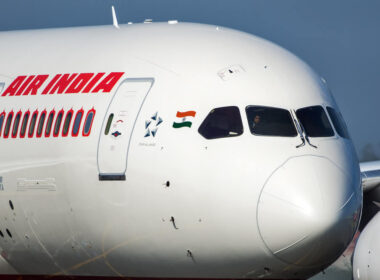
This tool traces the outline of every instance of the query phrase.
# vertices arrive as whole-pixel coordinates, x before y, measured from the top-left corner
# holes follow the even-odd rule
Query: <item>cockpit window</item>
[[[272,136],[295,137],[297,133],[295,126],[289,111],[284,109],[268,107],[258,106],[247,106],[246,109],[247,117],[251,133],[255,135]]]
[[[334,109],[330,107],[326,107],[331,120],[337,132],[341,137],[349,139],[350,138],[348,132],[346,125],[341,114]]]
[[[240,136],[243,132],[243,128],[242,121],[240,113],[239,108],[235,106],[216,108],[211,111],[206,118],[202,123],[198,130],[201,135],[207,139],[212,139],[229,137]]]
[[[311,106],[313,107],[308,107],[297,110],[296,113],[297,117],[301,123],[308,137],[327,137],[334,136],[334,132],[329,121],[327,116],[324,110],[321,106]]]

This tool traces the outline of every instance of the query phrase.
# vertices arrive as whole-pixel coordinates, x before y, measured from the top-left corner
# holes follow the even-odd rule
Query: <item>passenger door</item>
[[[104,119],[98,146],[98,160],[99,180],[125,180],[125,175],[127,167],[128,153],[130,143],[133,132],[134,126],[144,101],[154,82],[154,78],[131,78],[123,81],[112,99]]]

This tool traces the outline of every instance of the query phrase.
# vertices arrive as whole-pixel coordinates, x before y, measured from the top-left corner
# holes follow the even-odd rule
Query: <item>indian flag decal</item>
[[[177,111],[176,117],[178,118],[182,118],[182,120],[177,122],[178,121],[173,122],[173,128],[177,128],[188,127],[190,128],[192,126],[192,122],[188,120],[188,117],[190,117],[194,118],[196,114],[196,112],[195,111],[191,111],[181,112]]]

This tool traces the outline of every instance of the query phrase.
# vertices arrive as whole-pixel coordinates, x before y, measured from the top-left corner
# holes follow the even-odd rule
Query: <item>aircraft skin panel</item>
[[[274,279],[305,279],[329,265],[344,249],[323,241],[338,236],[345,236],[343,243],[350,243],[357,221],[354,217],[361,205],[360,174],[351,140],[339,137],[337,133],[330,137],[310,137],[310,144],[297,148],[302,139],[298,134],[294,137],[252,136],[246,113],[247,106],[254,105],[283,108],[288,111],[314,105],[337,107],[325,84],[306,64],[285,50],[267,41],[245,33],[198,24],[179,24],[174,26],[161,23],[129,26],[120,25],[120,29],[103,27],[7,32],[0,33],[1,41],[7,43],[0,46],[0,81],[6,84],[0,94],[0,114],[4,111],[5,123],[0,135],[0,229],[4,237],[0,237],[1,255],[20,275],[84,276],[153,278]],[[110,133],[126,133],[115,153],[106,153],[102,142],[113,98],[117,98],[117,90],[126,79],[143,79],[148,77],[155,80],[144,100],[131,105],[132,119],[124,129],[110,129]],[[198,130],[214,108],[237,107],[241,118],[243,133],[238,136],[208,140]],[[24,137],[10,129],[8,137],[4,134],[7,118],[13,110],[15,119],[18,112],[38,115],[33,133]],[[288,229],[289,223],[280,216],[277,198],[282,198],[283,214],[290,215],[289,204],[296,205],[297,221],[308,221],[308,226],[301,229],[309,235],[301,243],[295,243],[300,231]],[[124,173],[124,180],[100,180],[99,174],[99,173]],[[320,243],[320,254],[311,254],[304,259],[304,251]],[[50,136],[46,136],[45,131],[52,111],[54,115]],[[313,195],[315,199],[307,212],[302,204]],[[39,137],[39,125],[42,113],[46,112],[44,125]],[[329,182],[337,182],[332,188],[318,177],[326,175]],[[302,181],[296,178],[305,174],[311,177]],[[291,182],[285,175],[286,168],[292,175]],[[115,162],[121,169],[111,169],[115,156]],[[303,184],[309,184],[313,191],[309,193]],[[342,225],[335,227],[335,222],[343,218]],[[283,249],[280,257],[275,254],[277,249]],[[259,228],[265,222],[265,235]],[[320,162],[328,162],[329,170],[323,166]],[[303,165],[300,169],[288,161]],[[286,238],[280,234],[286,231]]]

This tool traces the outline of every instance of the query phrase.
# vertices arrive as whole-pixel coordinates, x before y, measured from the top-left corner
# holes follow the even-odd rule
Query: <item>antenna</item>
[[[111,10],[112,10],[113,26],[118,29],[119,29],[119,27],[116,15],[115,9],[113,5],[112,4]]]

